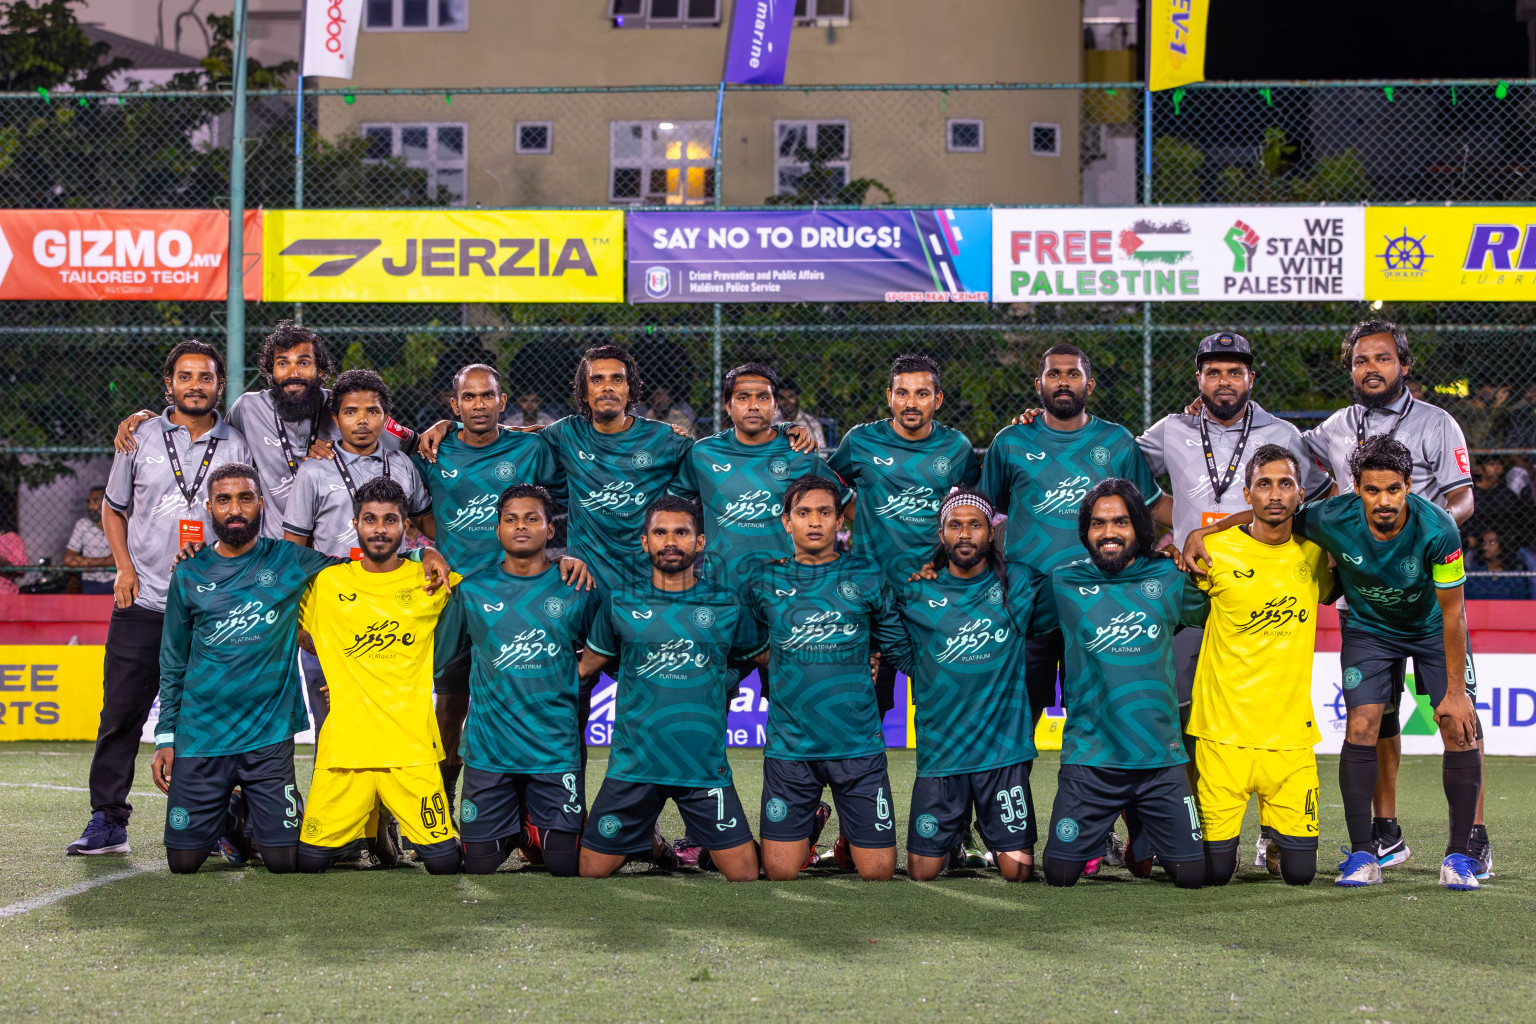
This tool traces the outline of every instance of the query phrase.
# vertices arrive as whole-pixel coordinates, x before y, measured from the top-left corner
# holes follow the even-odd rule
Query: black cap
[[[1238,334],[1230,332],[1221,332],[1203,338],[1198,345],[1195,365],[1199,366],[1208,358],[1236,359],[1252,366],[1253,358],[1250,345],[1246,338]]]

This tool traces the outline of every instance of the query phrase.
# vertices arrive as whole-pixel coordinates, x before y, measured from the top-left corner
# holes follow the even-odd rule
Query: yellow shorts
[[[1315,840],[1318,835],[1319,782],[1314,752],[1310,749],[1278,750],[1246,747],[1199,738],[1196,743],[1197,791],[1204,840],[1214,842],[1238,838],[1249,795],[1258,794],[1261,826],[1280,835]]]
[[[450,817],[440,769],[437,763],[420,765],[380,769],[316,769],[306,801],[301,840],[306,846],[341,847],[364,836],[380,802],[397,818],[401,833],[419,848],[458,838]]]

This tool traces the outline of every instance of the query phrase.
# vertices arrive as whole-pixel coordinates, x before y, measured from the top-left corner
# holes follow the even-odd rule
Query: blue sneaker
[[[1440,875],[1440,884],[1448,889],[1458,891],[1468,891],[1478,889],[1480,885],[1477,876],[1477,865],[1466,855],[1457,853],[1446,856],[1442,863]]]
[[[81,837],[67,846],[66,854],[72,856],[82,855],[125,854],[130,852],[125,825],[107,818],[104,812],[94,812]]]
[[[1359,887],[1382,884],[1381,865],[1373,851],[1355,851],[1349,855],[1340,868],[1341,874],[1334,884],[1345,887]]]

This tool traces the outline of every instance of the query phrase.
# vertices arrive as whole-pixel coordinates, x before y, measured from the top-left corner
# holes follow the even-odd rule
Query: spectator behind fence
[[[501,423],[508,426],[520,427],[525,426],[547,426],[559,418],[545,409],[542,396],[537,390],[527,389],[520,392],[514,405],[510,405],[502,415]]]
[[[108,541],[101,526],[101,512],[105,486],[95,486],[89,492],[85,515],[75,521],[65,552],[63,563],[66,567],[87,568],[103,568],[109,571],[88,572],[81,574],[81,594],[103,595],[112,593],[116,576],[115,564]]]
[[[811,435],[819,449],[828,447],[823,424],[811,411],[801,406],[798,386],[793,379],[786,379],[781,382],[778,403],[780,421],[804,427]]]
[[[0,520],[0,566],[14,566],[21,567],[21,572],[0,571],[0,595],[13,595],[19,592],[19,582],[26,574],[27,560],[25,546],[16,528],[14,513],[7,513]]]
[[[670,389],[664,386],[659,385],[653,388],[649,403],[638,407],[634,411],[634,415],[662,422],[680,428],[690,437],[697,436],[695,411],[685,401],[675,400]]]
[[[1480,534],[1477,550],[1470,560],[1471,575],[1466,578],[1466,599],[1499,600],[1521,600],[1532,598],[1531,578],[1522,576],[1485,576],[1478,573],[1510,573],[1523,571],[1520,566],[1506,564],[1498,531],[1487,529]]]
[[[1510,388],[1484,382],[1478,384],[1468,397],[1457,404],[1454,414],[1461,425],[1469,447],[1473,449],[1496,446],[1505,435],[1505,426],[1511,394]]]
[[[1503,460],[1496,456],[1483,455],[1474,467],[1474,513],[1464,525],[1463,532],[1480,536],[1486,531],[1494,531],[1507,542],[1511,550],[1530,544],[1532,519],[1536,519],[1536,506],[1507,487],[1504,479],[1506,470]]]
[[[1510,405],[1505,427],[1504,444],[1511,448],[1536,449],[1536,381],[1532,381],[1526,387],[1523,399]]]

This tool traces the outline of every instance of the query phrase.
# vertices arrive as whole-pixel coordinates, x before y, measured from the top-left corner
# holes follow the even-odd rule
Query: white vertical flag
[[[358,29],[362,14],[363,0],[308,0],[305,4],[301,72],[302,76],[321,76],[346,79],[352,79]]]

